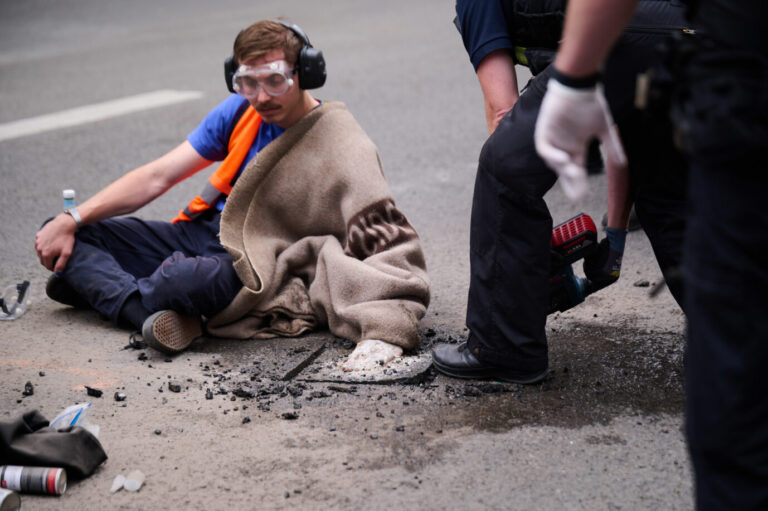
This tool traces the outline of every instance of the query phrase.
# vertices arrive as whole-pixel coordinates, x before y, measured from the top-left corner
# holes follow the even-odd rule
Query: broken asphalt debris
[[[334,435],[352,431],[355,426],[344,420],[315,424],[314,414],[352,406],[365,409],[365,414],[357,416],[361,427],[368,418],[381,422],[378,430],[418,435],[430,431],[440,434],[448,424],[456,423],[494,431],[527,424],[579,425],[609,418],[628,404],[638,410],[680,410],[682,399],[682,353],[684,344],[682,335],[657,336],[631,329],[617,331],[582,325],[576,328],[552,331],[552,375],[539,385],[526,386],[492,381],[459,381],[438,375],[433,368],[427,368],[417,379],[354,381],[313,379],[312,369],[329,361],[336,362],[349,354],[342,351],[342,340],[322,341],[327,349],[317,363],[295,373],[294,369],[318,350],[312,347],[267,347],[248,358],[219,356],[198,363],[203,377],[194,387],[221,412],[240,423],[247,414],[252,422],[259,422],[263,411],[280,420],[307,420]],[[414,364],[419,355],[430,352],[434,343],[463,343],[467,334],[447,333],[435,327],[421,332],[421,344],[408,361]],[[441,407],[459,405],[455,414],[436,414],[449,419],[431,417],[424,432],[412,418],[422,410],[417,405],[429,402]],[[642,364],[629,364],[628,359],[641,360]],[[377,435],[368,428],[362,436]],[[659,394],[669,396],[659,405]],[[542,407],[553,412],[542,415]],[[237,414],[248,406],[250,412]],[[511,410],[500,414],[498,409]],[[284,381],[286,374],[294,376]]]
[[[89,386],[85,386],[86,392],[87,390],[87,395],[94,397],[100,398],[102,396],[103,392],[102,390],[94,388]]]

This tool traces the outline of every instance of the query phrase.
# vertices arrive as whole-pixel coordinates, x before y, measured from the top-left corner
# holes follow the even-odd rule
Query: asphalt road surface
[[[454,25],[451,1],[233,1],[1,0],[0,5],[0,288],[29,279],[34,300],[25,316],[0,324],[0,422],[37,408],[49,420],[71,403],[92,402],[88,420],[100,427],[99,438],[109,458],[89,479],[71,482],[63,497],[23,496],[23,509],[543,509],[692,509],[691,477],[682,428],[682,364],[684,317],[665,289],[654,299],[648,293],[661,278],[643,231],[630,233],[621,280],[570,311],[549,317],[551,376],[541,385],[526,387],[452,380],[429,371],[409,380],[385,384],[351,384],[314,381],[298,368],[319,351],[328,360],[344,357],[350,346],[323,331],[299,339],[264,342],[205,339],[173,359],[155,352],[124,349],[129,336],[92,313],[60,306],[43,295],[48,272],[37,261],[33,245],[36,228],[62,208],[61,189],[74,188],[82,201],[129,170],[174,148],[227,93],[221,68],[238,30],[259,19],[283,16],[299,24],[326,57],[329,77],[317,98],[343,101],[379,148],[395,201],[421,235],[433,284],[432,303],[422,325],[422,354],[435,342],[459,342],[465,337],[464,318],[468,279],[469,216],[476,161],[486,133],[481,92]],[[604,175],[590,176],[591,193],[578,204],[568,203],[557,186],[546,196],[556,222],[583,211],[600,220],[604,211]],[[136,213],[143,218],[171,219],[199,189],[209,173],[202,172]],[[109,493],[114,476],[141,469],[147,480],[138,493]],[[104,390],[101,398],[86,395],[85,385]],[[34,395],[23,396],[26,381],[33,384]],[[112,399],[117,391],[127,394],[126,402]],[[180,392],[172,392],[168,382],[179,382]]]

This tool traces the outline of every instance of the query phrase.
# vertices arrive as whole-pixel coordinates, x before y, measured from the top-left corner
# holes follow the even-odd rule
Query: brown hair
[[[283,50],[286,60],[290,63],[295,64],[299,53],[303,46],[302,41],[290,30],[275,20],[263,20],[253,24],[240,32],[235,40],[233,51],[237,62],[241,63],[258,58],[273,50]]]

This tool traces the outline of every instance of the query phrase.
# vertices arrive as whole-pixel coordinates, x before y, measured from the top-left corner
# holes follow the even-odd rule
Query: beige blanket
[[[429,301],[429,281],[418,235],[403,214],[396,208],[384,176],[377,149],[342,103],[326,103],[308,114],[271,143],[246,167],[233,189],[222,214],[220,239],[233,258],[234,267],[245,286],[230,305],[208,321],[208,332],[216,336],[234,338],[264,338],[297,335],[326,323],[333,334],[358,342],[365,339],[379,339],[410,349],[418,344],[417,324],[424,315]]]

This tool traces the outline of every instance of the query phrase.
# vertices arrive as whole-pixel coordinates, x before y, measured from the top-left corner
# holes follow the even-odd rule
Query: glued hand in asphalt
[[[558,175],[565,194],[572,200],[580,199],[587,191],[587,176],[585,165],[588,143],[594,138],[598,138],[601,142],[607,158],[618,166],[626,165],[626,157],[618,134],[618,130],[613,120],[601,84],[585,89],[577,89],[564,85],[552,77],[547,84],[547,91],[542,102],[535,129],[534,138],[536,149],[540,156]]]
[[[370,339],[364,340],[357,344],[355,348],[341,368],[346,372],[372,370],[387,364],[396,358],[402,356],[403,351],[401,347],[379,340]]]
[[[35,249],[42,265],[49,270],[57,272],[63,271],[72,252],[75,240],[74,234],[77,227],[75,222],[69,214],[62,213],[43,226],[37,233],[35,237]]]

